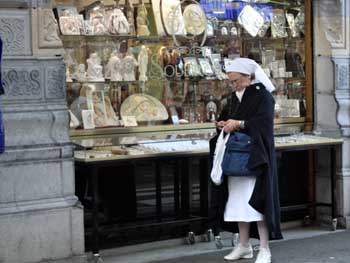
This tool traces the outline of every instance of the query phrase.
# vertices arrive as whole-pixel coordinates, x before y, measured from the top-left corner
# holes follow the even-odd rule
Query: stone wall
[[[337,157],[337,184],[338,218],[341,226],[350,228],[350,128],[350,30],[350,0],[321,0],[317,1],[313,1],[314,19],[314,85],[315,106],[314,110],[315,116],[315,130],[326,135],[341,136],[344,140],[344,144]],[[318,154],[317,170],[317,201],[322,202],[330,202],[330,180],[329,176],[330,170],[330,161],[327,152],[322,152]],[[330,221],[330,209],[319,209],[319,217],[324,221]]]
[[[4,43],[2,67],[5,95],[1,97],[5,124],[6,152],[0,156],[0,262],[42,262],[59,260],[61,262],[85,262],[84,243],[83,210],[75,195],[73,150],[69,136],[69,118],[66,99],[65,76],[65,68],[62,58],[58,55],[62,53],[61,43],[58,37],[50,1],[46,0],[30,0],[0,1],[0,35]]]

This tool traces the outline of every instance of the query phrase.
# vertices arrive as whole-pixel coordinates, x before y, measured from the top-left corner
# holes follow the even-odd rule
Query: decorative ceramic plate
[[[183,14],[184,19],[185,23],[186,32],[193,35],[199,35],[203,33],[206,30],[207,26],[206,16],[202,8],[202,7],[197,4],[190,4],[185,7]]]
[[[120,111],[122,116],[135,116],[136,120],[140,122],[153,121],[163,121],[168,119],[168,113],[166,109],[162,103],[158,100],[150,95],[142,94],[134,94],[130,96],[122,103]]]

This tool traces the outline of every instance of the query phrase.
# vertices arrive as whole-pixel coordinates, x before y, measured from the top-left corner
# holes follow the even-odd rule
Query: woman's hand
[[[238,120],[231,119],[227,120],[223,128],[226,133],[230,133],[234,131],[239,129],[240,127],[240,121]]]

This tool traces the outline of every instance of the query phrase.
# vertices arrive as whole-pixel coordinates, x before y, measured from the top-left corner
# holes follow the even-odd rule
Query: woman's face
[[[233,91],[240,91],[251,85],[251,79],[249,75],[245,75],[237,72],[232,72],[228,74],[229,80],[229,85],[232,87]]]

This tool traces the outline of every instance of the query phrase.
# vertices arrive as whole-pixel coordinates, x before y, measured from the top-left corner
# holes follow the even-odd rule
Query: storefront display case
[[[231,90],[225,79],[224,66],[226,60],[240,56],[253,58],[260,64],[276,86],[276,90],[273,94],[276,100],[275,115],[275,124],[283,124],[286,133],[312,129],[312,77],[310,11],[310,1],[202,1],[198,2],[206,16],[195,9],[193,1],[177,1],[171,4],[166,1],[151,2],[113,1],[77,1],[70,5],[65,1],[56,1],[56,13],[65,49],[65,60],[67,67],[67,85],[68,103],[75,123],[71,123],[73,136],[109,133],[112,129],[117,133],[125,132],[131,126],[146,127],[153,126],[161,130],[166,126],[173,125],[174,130],[186,129],[187,125],[201,125],[205,128],[213,125]],[[190,12],[198,16],[197,29],[191,28],[187,17]],[[169,20],[171,16],[177,31],[172,34]],[[93,23],[105,25],[99,29],[93,27]],[[126,99],[135,93],[138,97],[133,100]],[[204,22],[207,26],[204,33],[201,26]],[[146,32],[138,32],[138,24],[141,29]],[[118,22],[118,26],[113,26],[114,20]],[[178,10],[172,12],[170,6]],[[66,31],[70,25],[73,29]],[[128,107],[127,113],[122,111]],[[259,22],[253,24],[254,19]],[[199,30],[198,34],[192,30]]]
[[[215,122],[231,91],[225,72],[225,62],[240,56],[252,58],[258,62],[277,88],[273,93],[276,102],[275,111],[275,131],[277,135],[293,134],[312,130],[313,117],[311,39],[311,0],[235,1],[154,0],[150,1],[79,1],[57,0],[54,11],[60,30],[65,52],[67,94],[71,120],[71,138],[76,147],[75,154],[77,173],[78,195],[86,207],[90,206],[86,193],[96,188],[97,177],[89,176],[82,180],[85,174],[98,171],[106,177],[100,185],[106,192],[110,185],[122,185],[121,192],[128,190],[130,200],[143,199],[145,189],[156,189],[156,202],[148,207],[155,207],[157,213],[151,224],[162,222],[162,186],[178,197],[173,204],[175,212],[166,222],[192,224],[197,219],[203,223],[208,207],[208,174],[209,168],[208,141],[215,133]],[[138,214],[134,211],[127,215],[114,217],[118,225],[121,218],[130,218],[134,222],[139,222]],[[199,212],[195,211],[196,217],[192,218],[191,203],[200,200]],[[176,160],[171,172],[161,172],[169,160]],[[96,205],[94,212],[97,219],[100,206]],[[134,175],[146,166],[140,177]],[[188,212],[185,217],[181,216],[183,209]],[[197,174],[193,180],[190,174]],[[99,247],[94,243],[93,250]],[[114,176],[117,169],[119,177]]]

